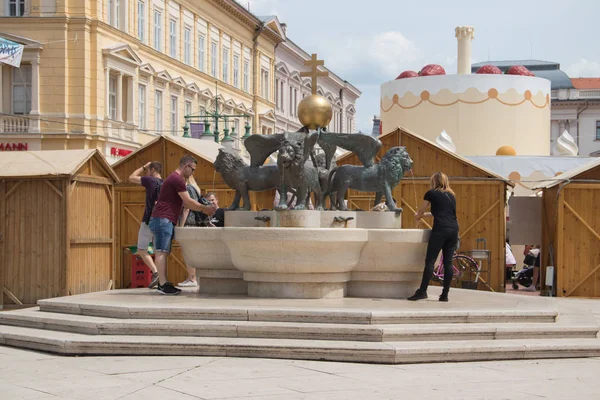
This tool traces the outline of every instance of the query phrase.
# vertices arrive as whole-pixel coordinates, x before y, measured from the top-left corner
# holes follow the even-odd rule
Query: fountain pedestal
[[[389,226],[398,226],[400,217],[390,212],[306,211],[226,212],[226,228],[176,228],[176,237],[181,245],[187,265],[196,268],[201,293],[240,294],[245,293],[253,297],[280,298],[306,298],[379,297],[402,298],[412,294],[420,281],[430,230],[390,229]],[[389,229],[354,228],[361,219],[372,226],[383,225]]]

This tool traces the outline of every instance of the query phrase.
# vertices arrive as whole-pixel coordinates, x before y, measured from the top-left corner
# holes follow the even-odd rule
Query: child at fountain
[[[184,207],[180,221],[180,226],[187,227],[200,227],[213,226],[210,221],[210,218],[202,212],[190,210],[190,208]],[[186,188],[191,198],[200,203],[201,191],[192,175],[186,179]],[[186,269],[188,274],[187,278],[182,282],[178,283],[177,287],[197,287],[198,285],[195,273],[195,269],[186,265]]]
[[[414,217],[417,222],[424,216],[434,216],[434,222],[426,253],[425,266],[420,288],[408,300],[413,301],[427,299],[427,289],[433,274],[434,264],[441,249],[443,255],[444,273],[443,289],[438,301],[447,302],[449,290],[453,274],[452,257],[457,247],[459,227],[456,216],[456,201],[454,193],[450,187],[448,178],[443,172],[438,172],[430,177],[430,190],[425,193],[424,200]],[[425,212],[431,206],[431,212]]]

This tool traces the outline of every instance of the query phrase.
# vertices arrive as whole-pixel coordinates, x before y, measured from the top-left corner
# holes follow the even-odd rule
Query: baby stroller
[[[526,254],[524,261],[524,265],[522,269],[515,273],[512,278],[512,285],[513,289],[518,290],[520,285],[528,289],[532,284],[533,276],[533,272],[534,266],[539,266],[539,249],[532,249]]]
[[[532,285],[533,271],[533,265],[524,265],[522,269],[514,273],[512,280],[512,285],[513,289],[518,290],[520,285],[524,287],[528,287]]]

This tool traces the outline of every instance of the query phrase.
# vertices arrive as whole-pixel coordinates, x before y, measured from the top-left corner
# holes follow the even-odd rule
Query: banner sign
[[[19,44],[0,37],[0,63],[4,63],[12,66],[18,68],[20,67],[21,60],[23,53],[24,45]]]

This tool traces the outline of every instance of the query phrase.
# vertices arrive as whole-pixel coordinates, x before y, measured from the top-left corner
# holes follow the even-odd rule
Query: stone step
[[[522,359],[590,357],[600,356],[600,340],[580,338],[572,339],[529,339],[464,341],[390,342],[361,342],[281,339],[233,338],[156,336],[87,335],[11,326],[0,325],[0,344],[67,355],[117,355],[140,356],[144,355],[250,357],[337,361],[393,364],[427,362],[447,362]]]
[[[555,322],[558,312],[550,310],[421,310],[400,311],[385,309],[377,310],[361,309],[325,308],[257,307],[231,306],[227,307],[194,305],[188,307],[168,304],[164,306],[146,305],[133,306],[120,303],[103,303],[83,302],[70,298],[38,300],[40,311],[124,319],[145,319],[247,321],[282,322],[371,325],[376,324],[428,324],[451,323],[506,323],[525,322],[548,323]]]
[[[0,312],[0,324],[93,335],[183,336],[280,339],[369,341],[374,342],[407,341],[464,340],[483,340],[525,338],[595,338],[598,332],[598,326],[585,322],[577,324],[543,323],[532,323],[528,322],[508,323],[497,322],[476,323],[402,324],[379,324],[375,325],[355,324],[338,324],[283,322],[208,320],[179,320],[123,319],[45,312],[33,309]]]

